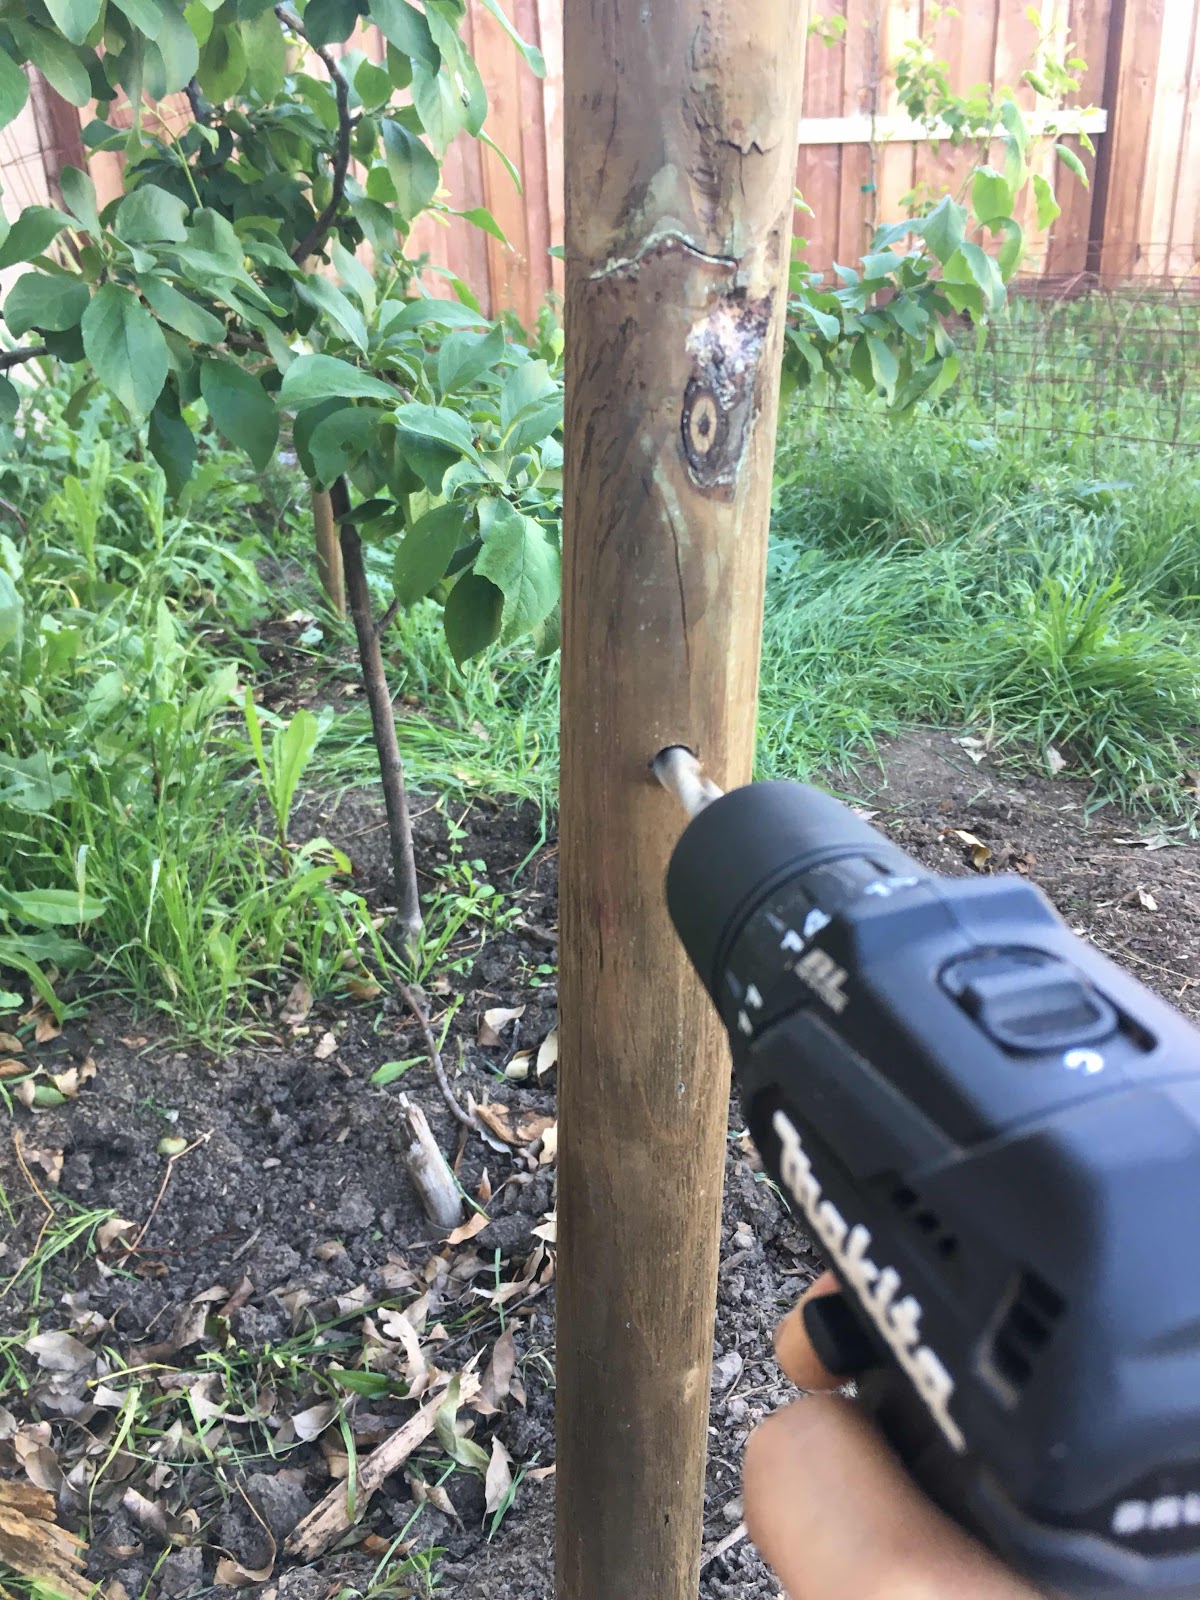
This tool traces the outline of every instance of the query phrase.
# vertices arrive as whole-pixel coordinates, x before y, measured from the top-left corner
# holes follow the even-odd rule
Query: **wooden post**
[[[697,1585],[729,1076],[726,1044],[667,922],[662,879],[681,821],[646,766],[659,747],[680,742],[698,750],[722,787],[747,781],[752,761],[766,542],[795,163],[795,0],[567,0],[564,8],[567,225],[567,372],[562,717],[557,1585],[562,1600],[693,1600]]]

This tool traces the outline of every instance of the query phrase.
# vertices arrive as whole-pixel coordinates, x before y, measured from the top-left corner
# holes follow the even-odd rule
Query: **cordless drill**
[[[678,749],[660,755],[654,769],[694,813],[669,862],[666,902],[678,935],[725,1023],[747,1122],[765,1167],[829,1259],[841,1292],[808,1304],[805,1323],[818,1353],[835,1374],[856,1379],[860,1398],[913,1478],[946,1511],[1041,1588],[1077,1597],[1200,1596],[1200,1031],[1068,929],[1038,889],[1017,875],[947,879],[920,865],[833,797],[793,782],[758,783],[723,795],[697,778],[693,758]]]

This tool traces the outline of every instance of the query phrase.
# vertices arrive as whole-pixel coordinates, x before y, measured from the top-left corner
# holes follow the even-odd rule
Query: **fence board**
[[[1080,89],[1070,102],[1082,106],[1103,104],[1105,71],[1112,14],[1111,0],[1072,0],[1068,21],[1072,52],[1088,64],[1080,74]],[[1061,211],[1052,231],[1045,269],[1050,276],[1072,277],[1086,269],[1094,194],[1077,182],[1061,182],[1056,174],[1054,184]],[[1068,137],[1063,142],[1076,151],[1094,181],[1095,159],[1083,149],[1078,138]]]

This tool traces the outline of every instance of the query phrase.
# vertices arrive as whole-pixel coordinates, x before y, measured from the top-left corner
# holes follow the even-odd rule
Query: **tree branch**
[[[291,252],[293,261],[300,264],[321,250],[333,225],[343,198],[349,165],[352,125],[349,108],[349,89],[337,59],[326,47],[315,45],[306,33],[300,20],[283,4],[273,8],[279,20],[307,44],[324,64],[335,92],[338,117],[338,134],[334,158],[331,197],[309,232]]]
[[[6,371],[10,368],[50,353],[47,346],[42,344],[0,353],[0,372]]]

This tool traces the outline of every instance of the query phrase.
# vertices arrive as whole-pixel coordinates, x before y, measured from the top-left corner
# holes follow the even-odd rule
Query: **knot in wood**
[[[681,444],[691,480],[698,488],[731,494],[758,404],[758,371],[771,308],[771,296],[751,302],[739,291],[721,298],[690,332],[686,348],[692,359],[692,371],[685,388],[681,413]]]

